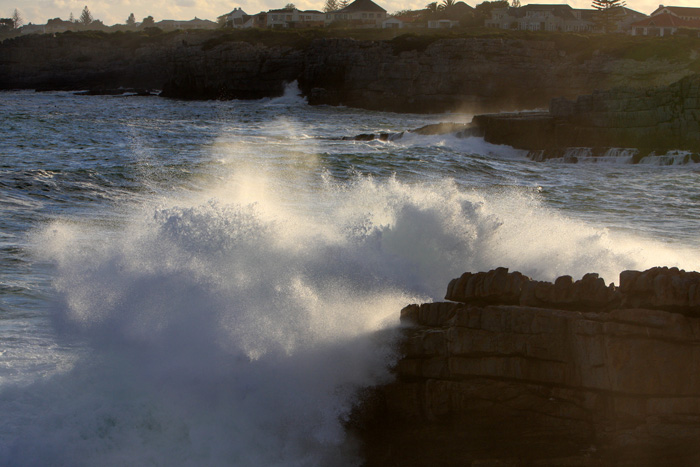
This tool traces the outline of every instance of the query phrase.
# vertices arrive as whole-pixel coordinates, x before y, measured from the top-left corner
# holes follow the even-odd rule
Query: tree
[[[131,13],[127,19],[126,21],[126,25],[130,27],[134,27],[136,23],[134,13]]]
[[[69,22],[74,23],[75,23],[75,19],[73,14],[71,11],[69,18]]]
[[[339,5],[340,9],[346,8],[350,3],[349,0],[340,0]]]
[[[521,3],[520,0],[511,0],[511,7],[514,8],[519,8],[521,7]]]
[[[21,15],[17,9],[15,9],[11,18],[13,23],[13,26],[15,29],[19,28],[24,24],[24,20]]]
[[[626,4],[625,0],[592,0],[592,7],[597,10],[597,14],[595,20],[601,30],[606,33],[613,31],[617,28],[617,22],[619,18],[623,13],[623,8]]]
[[[296,9],[296,5],[293,3],[289,3],[285,5],[284,9],[288,10],[292,10]]]
[[[438,10],[439,9],[438,4],[437,2],[434,2],[427,4],[426,7],[427,10],[432,13],[436,13]]]
[[[331,12],[336,11],[339,9],[339,5],[338,0],[326,0],[323,10],[325,11],[323,12]]]
[[[85,6],[78,21],[78,22],[84,26],[88,26],[89,25],[93,22],[93,18],[87,6]]]
[[[454,6],[456,2],[456,0],[442,0],[438,7],[438,9],[442,10],[446,10]]]
[[[154,27],[155,24],[154,19],[152,16],[148,16],[143,19],[141,25],[142,28],[153,27]]]
[[[485,1],[475,6],[471,20],[460,23],[471,26],[484,26],[486,20],[491,18],[492,14],[492,10],[497,9],[507,8],[510,6],[507,0],[497,0],[493,1]]]

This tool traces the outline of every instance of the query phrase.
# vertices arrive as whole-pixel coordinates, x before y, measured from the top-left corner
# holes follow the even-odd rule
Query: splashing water
[[[224,128],[208,146],[213,174],[204,170],[186,181],[199,189],[158,190],[120,202],[110,221],[79,221],[59,216],[34,232],[34,256],[50,262],[56,296],[51,306],[52,328],[60,345],[71,350],[72,359],[56,374],[0,388],[0,465],[145,465],[328,466],[361,464],[356,447],[343,428],[362,388],[391,380],[390,366],[395,360],[399,310],[408,303],[442,299],[448,281],[464,272],[506,266],[541,280],[596,271],[610,282],[624,269],[667,265],[698,269],[700,256],[695,249],[666,243],[584,221],[552,207],[541,192],[522,183],[493,185],[491,179],[524,176],[518,152],[472,140],[409,138],[398,144],[343,143],[313,138],[319,131],[293,117],[305,103],[294,94],[254,105],[254,112],[283,112],[270,121],[231,135]],[[394,176],[384,176],[382,170],[339,171],[349,153],[373,160],[366,166],[397,164]],[[479,184],[454,169],[456,163],[484,177]],[[455,150],[478,152],[469,161]],[[335,129],[344,128],[347,119],[341,118]],[[280,109],[297,106],[291,115]],[[427,154],[436,154],[426,165]]]

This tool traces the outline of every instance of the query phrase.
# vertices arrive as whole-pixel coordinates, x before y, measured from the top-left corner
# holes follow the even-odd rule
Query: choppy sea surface
[[[399,310],[408,303],[442,299],[449,280],[463,273],[505,266],[540,280],[597,271],[608,282],[617,282],[620,271],[661,265],[700,270],[700,171],[693,165],[631,164],[616,158],[572,164],[532,162],[520,151],[471,138],[408,135],[394,142],[341,140],[360,133],[397,132],[441,121],[467,122],[470,114],[412,115],[310,106],[291,89],[284,97],[251,102],[186,102],[149,97],[75,96],[69,93],[0,92],[0,342],[0,466],[112,466],[135,465],[190,466],[310,466],[357,465],[357,451],[342,427],[362,387],[389,381]]]

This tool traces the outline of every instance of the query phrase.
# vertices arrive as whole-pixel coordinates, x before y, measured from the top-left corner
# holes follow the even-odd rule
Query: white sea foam
[[[67,371],[20,387],[6,387],[0,394],[0,465],[237,465],[351,465],[359,462],[343,426],[361,388],[389,380],[388,366],[396,359],[394,341],[399,309],[410,302],[442,298],[448,281],[462,273],[506,266],[542,280],[595,271],[611,282],[621,270],[662,264],[698,269],[700,258],[696,251],[683,251],[649,240],[634,238],[568,218],[545,207],[536,193],[516,190],[463,190],[450,180],[410,184],[394,179],[379,180],[358,175],[349,182],[338,182],[325,173],[314,151],[289,145],[259,147],[218,145],[214,157],[221,169],[220,182],[195,195],[175,195],[138,206],[127,225],[109,232],[105,227],[58,222],[37,234],[38,255],[55,263],[57,299],[53,312],[56,331],[62,343],[83,346],[78,359]]]
[[[434,146],[449,149],[467,154],[476,154],[508,159],[524,159],[529,151],[516,149],[510,146],[494,144],[486,142],[482,137],[460,137],[455,134],[451,133],[439,135],[423,135],[407,132],[397,139],[393,143],[405,146]]]
[[[278,106],[297,105],[306,104],[307,102],[306,98],[302,96],[302,94],[297,81],[293,81],[285,86],[284,92],[282,96],[263,100],[266,106]]]

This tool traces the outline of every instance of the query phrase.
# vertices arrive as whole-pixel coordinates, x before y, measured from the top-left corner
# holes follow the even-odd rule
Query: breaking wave
[[[566,217],[544,206],[536,192],[524,189],[467,189],[449,180],[418,184],[358,175],[340,182],[326,172],[312,152],[253,158],[243,149],[220,163],[221,181],[199,193],[174,195],[127,208],[132,213],[126,225],[56,222],[36,235],[37,255],[54,263],[56,298],[52,312],[55,330],[62,345],[76,348],[76,358],[69,369],[39,381],[5,388],[0,392],[0,465],[235,465],[239,466],[354,465],[362,463],[344,427],[362,388],[391,380],[389,368],[395,360],[399,310],[408,303],[441,299],[448,281],[465,271],[478,271],[504,265],[541,280],[596,271],[612,282],[621,270],[662,265],[700,268],[700,254],[615,232]]]

